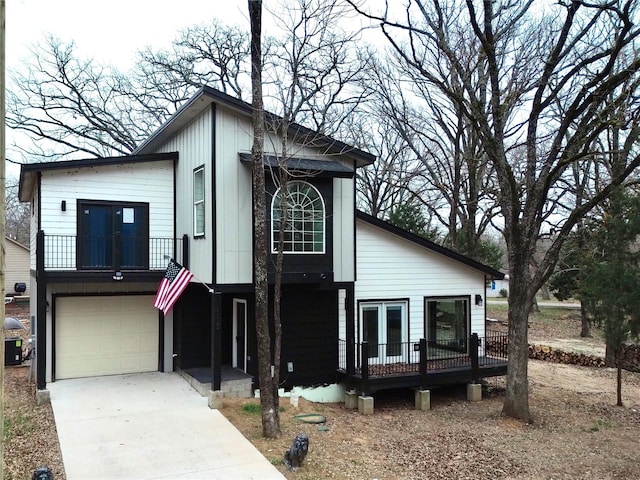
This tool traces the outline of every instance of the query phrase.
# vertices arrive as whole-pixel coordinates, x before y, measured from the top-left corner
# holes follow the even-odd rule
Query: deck
[[[426,389],[451,384],[477,382],[483,378],[506,375],[507,369],[507,334],[500,332],[488,332],[484,338],[474,334],[467,339],[454,339],[439,343],[422,339],[418,342],[409,342],[371,345],[366,342],[354,343],[352,347],[344,340],[339,341],[340,364],[338,370],[338,375],[346,384],[348,389],[356,390],[365,395],[381,390],[396,388],[415,388]],[[398,355],[395,357],[384,356],[383,352],[391,351]],[[396,361],[388,361],[389,357]]]

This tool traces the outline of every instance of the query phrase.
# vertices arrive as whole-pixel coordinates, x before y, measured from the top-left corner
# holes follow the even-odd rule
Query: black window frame
[[[76,259],[76,270],[149,270],[149,203],[143,202],[109,201],[103,200],[77,199],[77,212]],[[117,230],[114,229],[115,226],[112,220],[112,254],[111,265],[85,265],[83,260],[84,252],[82,245],[83,239],[88,235],[85,231],[86,226],[83,219],[83,211],[85,207],[91,205],[105,207],[111,207],[112,209],[125,208],[141,208],[143,215],[141,224],[142,234],[136,237],[136,247],[140,249],[135,256],[143,261],[138,264],[131,266],[121,265],[122,261],[121,248],[123,244],[117,244],[116,237]]]

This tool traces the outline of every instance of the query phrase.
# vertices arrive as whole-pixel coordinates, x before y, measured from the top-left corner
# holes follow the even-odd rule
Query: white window
[[[276,253],[278,249],[279,236],[282,228],[283,234],[283,253],[325,253],[325,208],[322,196],[314,186],[306,182],[300,181],[290,181],[287,186],[287,198],[283,206],[282,197],[282,189],[278,189],[272,202],[271,216],[272,220],[271,238],[272,246],[272,253]],[[286,212],[281,211],[284,206]]]
[[[194,237],[204,236],[205,232],[205,189],[204,166],[194,169],[193,184],[193,193],[194,215]]]
[[[408,301],[383,301],[381,302],[363,302],[359,303],[360,339],[368,343],[368,356],[371,363],[389,364],[401,361],[408,356]]]

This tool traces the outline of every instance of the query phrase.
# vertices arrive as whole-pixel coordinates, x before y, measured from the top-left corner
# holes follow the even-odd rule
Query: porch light
[[[475,304],[478,306],[482,306],[483,304],[483,300],[481,295],[475,295]]]
[[[113,280],[118,281],[119,281],[123,280],[123,276],[121,271],[115,271],[113,275]]]

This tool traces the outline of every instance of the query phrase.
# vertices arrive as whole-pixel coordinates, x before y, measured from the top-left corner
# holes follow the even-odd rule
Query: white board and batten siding
[[[213,121],[212,116],[212,108],[208,108],[190,122],[173,136],[158,149],[156,153],[180,152],[176,172],[176,230],[178,238],[185,234],[189,237],[189,259],[198,259],[198,262],[190,262],[189,268],[196,277],[207,283],[211,283],[212,248],[211,244],[213,236],[212,214],[213,194],[211,187],[212,183],[212,173],[211,162],[213,149],[212,138]],[[204,165],[205,199],[205,236],[194,240],[193,176],[194,170]]]
[[[154,238],[172,238],[174,234],[173,227],[174,222],[173,205],[173,161],[159,161],[157,162],[144,162],[48,171],[42,172],[41,183],[42,187],[41,202],[41,229],[48,235],[56,235],[73,236],[77,235],[77,200],[148,203],[149,207],[149,237]],[[65,210],[61,209],[62,200],[67,204]]]
[[[333,203],[334,207],[333,216],[328,218],[328,221],[333,221],[333,253],[334,281],[339,282],[351,282],[355,280],[355,251],[354,247],[355,225],[355,212],[354,179],[349,179],[335,178],[333,181]]]
[[[219,283],[231,284],[235,283],[244,284],[251,283],[253,278],[253,262],[252,258],[253,246],[252,179],[251,167],[239,162],[239,152],[250,152],[252,144],[252,129],[251,118],[233,112],[218,106],[216,113],[216,193],[216,226],[217,232],[216,255],[216,277]]]
[[[355,284],[356,312],[354,317],[358,319],[357,302],[365,300],[382,300],[409,299],[409,333],[411,342],[416,342],[425,336],[424,297],[464,296],[470,298],[471,318],[471,332],[484,336],[485,306],[477,306],[474,301],[475,295],[481,295],[484,299],[485,283],[484,273],[358,219],[356,223],[357,277]]]

